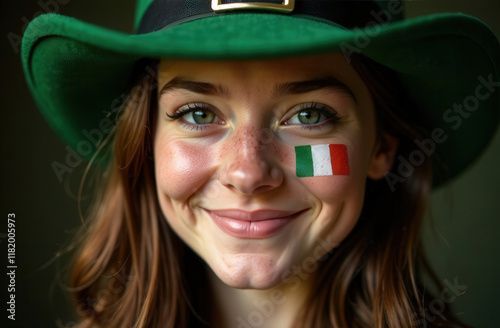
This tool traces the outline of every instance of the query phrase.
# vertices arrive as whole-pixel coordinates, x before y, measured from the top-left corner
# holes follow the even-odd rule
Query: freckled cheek
[[[174,141],[164,142],[159,139],[155,145],[155,171],[157,183],[160,190],[162,192],[172,199],[181,200],[185,200],[198,190],[210,177],[210,170],[213,156],[209,150],[209,147],[205,147],[201,145],[193,145],[187,142]]]
[[[295,152],[294,148],[290,147],[286,147],[274,144],[272,148],[273,148],[274,153],[279,161],[284,165],[288,167],[292,167],[295,172]]]

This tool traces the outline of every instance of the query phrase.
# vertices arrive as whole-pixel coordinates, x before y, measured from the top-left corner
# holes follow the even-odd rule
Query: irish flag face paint
[[[297,177],[310,177],[319,176],[342,175],[349,175],[348,159],[346,146],[342,144],[324,144],[320,145],[315,145],[295,146],[296,161],[296,171]]]

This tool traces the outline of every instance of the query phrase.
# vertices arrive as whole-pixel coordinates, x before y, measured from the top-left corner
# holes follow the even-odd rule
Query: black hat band
[[[285,13],[280,13],[274,10],[268,12],[271,14],[301,16],[311,16],[316,19],[325,20],[335,25],[339,25],[349,29],[366,26],[368,23],[373,22],[379,24],[381,20],[375,20],[376,15],[382,10],[375,1],[335,0],[295,0],[293,11],[289,14]],[[228,14],[232,11],[218,13],[214,11],[210,0],[154,0],[146,11],[143,17],[138,30],[138,34],[150,33],[156,31],[185,22],[201,18]],[[249,3],[254,2],[263,3],[263,2],[281,5],[284,1],[275,1],[252,0],[243,2]],[[236,3],[241,3],[244,1],[226,0],[220,2],[225,4]],[[236,12],[257,12],[254,10],[239,10]]]

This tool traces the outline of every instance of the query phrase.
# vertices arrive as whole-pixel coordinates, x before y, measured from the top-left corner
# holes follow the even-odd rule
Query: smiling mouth
[[[220,210],[209,210],[205,209],[217,226],[225,233],[233,237],[245,239],[260,239],[272,237],[277,234],[296,218],[307,210],[293,211],[263,210],[248,212],[234,209]]]

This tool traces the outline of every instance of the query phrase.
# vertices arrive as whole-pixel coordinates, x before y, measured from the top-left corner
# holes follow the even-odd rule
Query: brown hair
[[[120,114],[117,126],[109,138],[112,143],[111,160],[103,174],[103,187],[98,195],[89,220],[90,229],[83,228],[80,250],[74,262],[70,285],[83,320],[80,327],[199,327],[208,316],[202,312],[201,301],[208,294],[206,278],[193,277],[190,273],[204,271],[205,265],[171,230],[162,214],[157,201],[151,149],[157,102],[154,77],[146,75],[139,77],[140,83],[133,89]],[[363,212],[355,228],[329,258],[321,262],[318,276],[307,307],[298,317],[299,327],[424,327],[426,300],[432,300],[419,281],[418,268],[430,272],[421,249],[419,235],[427,199],[431,186],[431,165],[428,157],[404,183],[398,184],[393,192],[384,180],[367,182]],[[414,140],[423,138],[423,129],[415,128],[416,121],[420,127],[425,125],[418,113],[410,108],[403,90],[391,71],[361,56],[353,56],[353,65],[370,89],[375,102],[380,135],[388,134],[399,138],[398,154],[406,158],[415,147]],[[463,327],[446,311],[438,316],[440,324],[449,327]]]
[[[156,110],[151,109],[155,106],[154,77],[146,75],[139,79],[140,83],[134,87],[118,119],[118,124],[110,136],[113,143],[108,169],[104,173],[103,190],[96,198],[96,204],[90,215],[90,229],[84,231],[81,249],[74,263],[70,284],[80,313],[84,319],[82,327],[136,327],[157,326],[170,327],[185,327],[185,296],[182,288],[179,262],[177,256],[179,241],[172,232],[163,218],[156,199],[155,184],[151,150],[153,121]]]
[[[309,302],[310,306],[304,311],[301,326],[308,327],[468,327],[457,320],[446,307],[440,314],[429,311],[429,302],[434,299],[420,281],[422,275],[428,275],[437,289],[441,286],[423,254],[420,236],[420,232],[432,183],[432,173],[431,158],[426,157],[421,165],[414,167],[415,171],[402,182],[392,183],[385,179],[377,181],[367,180],[363,211],[355,228],[320,268],[320,278],[315,283],[316,289],[312,292]],[[415,140],[423,141],[430,125],[427,119],[411,100],[395,72],[365,57],[352,55],[352,65],[364,81],[373,97],[380,137],[388,134],[399,139],[397,155],[407,159],[416,147]],[[396,160],[390,173],[398,174]]]

